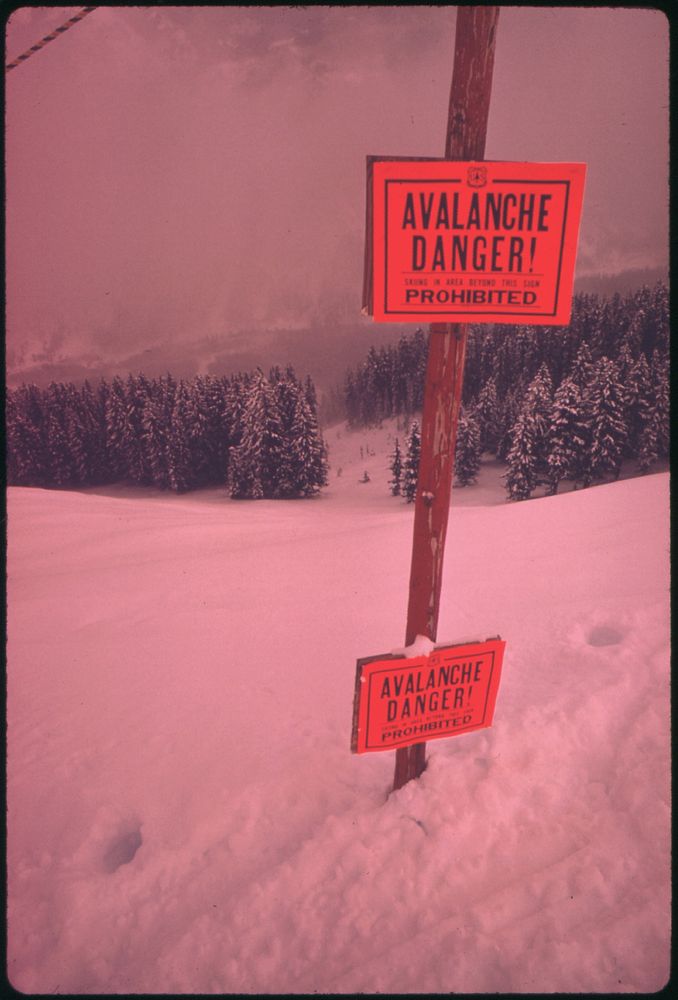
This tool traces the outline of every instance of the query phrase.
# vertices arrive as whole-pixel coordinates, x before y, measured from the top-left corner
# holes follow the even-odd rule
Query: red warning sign
[[[355,753],[389,750],[435,739],[448,737],[491,726],[500,679],[505,642],[498,637],[478,643],[438,647],[429,655],[408,658],[383,655],[358,660],[356,678],[351,749]]]
[[[369,157],[367,233],[364,309],[378,321],[476,322],[566,325],[570,318],[574,272],[586,166],[578,163],[466,162],[443,160],[385,160]]]

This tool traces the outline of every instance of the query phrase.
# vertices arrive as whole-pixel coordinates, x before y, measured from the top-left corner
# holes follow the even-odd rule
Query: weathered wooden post
[[[466,323],[562,325],[570,322],[574,269],[586,167],[583,163],[533,163],[484,160],[498,7],[461,7],[457,9],[456,43],[444,157],[439,159],[368,156],[364,311],[378,322],[429,321],[430,327],[405,645],[411,647],[419,634],[429,641],[405,652],[363,658],[357,661],[351,748],[356,754],[396,749],[394,789],[419,776],[425,768],[425,742],[469,733],[492,724],[505,644],[499,635],[467,643],[436,644],[444,554],[467,339]]]
[[[436,640],[444,552],[452,482],[457,426],[462,393],[467,331],[466,324],[431,323],[429,330],[428,361],[423,409],[420,462],[415,512],[405,645],[413,643],[417,635],[426,635],[432,642]],[[499,8],[495,6],[478,7],[462,6],[457,9],[454,63],[445,142],[445,159],[476,161],[484,159]],[[422,773],[426,763],[425,742],[396,750],[394,791]]]

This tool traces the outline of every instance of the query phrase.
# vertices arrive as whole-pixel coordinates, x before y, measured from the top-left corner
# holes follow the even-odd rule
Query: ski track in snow
[[[178,498],[121,489],[110,494],[9,490],[8,801],[8,967],[12,984],[26,992],[112,993],[117,992],[645,992],[661,988],[669,974],[668,476],[659,474],[519,504],[504,504],[496,467],[488,462],[477,487],[454,491],[447,545],[439,639],[501,633],[508,645],[493,728],[428,744],[429,764],[422,778],[389,796],[394,754],[350,755],[349,742],[355,660],[403,642],[413,507],[386,495],[386,456],[397,428],[332,435],[333,471],[327,495],[309,502],[231,502],[219,490]],[[367,460],[357,452],[363,441],[376,453]],[[368,466],[371,482],[357,482]]]

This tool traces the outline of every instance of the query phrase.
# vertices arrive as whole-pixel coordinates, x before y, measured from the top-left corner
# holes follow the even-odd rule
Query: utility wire
[[[45,36],[39,41],[11,62],[5,66],[7,71],[13,69],[43,47],[48,43],[58,37],[96,8],[91,6],[84,8],[49,34]]]

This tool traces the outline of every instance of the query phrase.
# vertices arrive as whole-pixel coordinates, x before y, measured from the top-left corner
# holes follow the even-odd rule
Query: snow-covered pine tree
[[[586,476],[590,443],[590,414],[587,400],[578,384],[570,376],[562,382],[555,394],[552,415],[552,421],[548,436],[548,455],[547,460],[549,485],[548,494],[556,494],[561,479],[579,480],[583,481]]]
[[[481,441],[480,428],[474,412],[461,407],[457,430],[454,468],[456,480],[459,486],[466,486],[475,482],[481,463]]]
[[[20,422],[14,393],[10,391],[6,393],[5,408],[5,469],[8,486],[22,485],[18,459],[18,449],[20,445]]]
[[[304,390],[306,401],[317,420],[318,413],[318,400],[315,386],[310,375],[307,375],[304,384]],[[291,366],[288,370],[292,371]]]
[[[128,410],[124,384],[120,376],[113,376],[107,395],[105,413],[106,441],[106,452],[109,471],[112,481],[116,481],[129,478],[129,458],[130,442],[133,437],[133,433],[128,425]]]
[[[197,376],[194,382],[194,390],[196,394],[196,403],[203,417],[203,453],[205,465],[205,483],[211,485],[222,484],[226,481],[230,440],[229,431],[228,394],[229,382],[227,378],[218,378],[212,375]]]
[[[394,448],[389,466],[393,477],[389,481],[391,495],[398,496],[401,494],[401,483],[403,472],[403,464],[402,453],[399,444],[398,438],[396,436]]]
[[[528,388],[522,403],[521,411],[530,425],[531,446],[537,478],[548,476],[549,434],[552,422],[553,398],[552,380],[548,368],[544,362],[541,366]]]
[[[653,408],[648,421],[642,431],[637,446],[636,458],[638,470],[642,473],[647,473],[658,457],[658,452],[657,429],[654,407]]]
[[[88,484],[97,485],[107,481],[107,468],[105,444],[106,439],[104,407],[101,394],[93,389],[89,382],[85,381],[79,391],[79,405],[82,425],[84,430],[84,447],[87,454],[88,476]]]
[[[63,408],[63,421],[73,462],[73,483],[79,485],[90,485],[92,481],[91,462],[91,454],[88,445],[88,437],[80,394],[72,383],[68,383],[64,388],[61,404]]]
[[[191,460],[191,450],[189,442],[189,395],[188,384],[181,379],[176,387],[168,429],[166,447],[167,469],[169,486],[174,491],[180,493],[185,492],[195,485],[194,473]]]
[[[273,388],[261,370],[257,368],[248,387],[243,414],[243,428],[241,444],[230,452],[229,486],[232,497],[254,499],[273,498],[279,495],[279,475],[284,444],[280,417]]]
[[[45,405],[42,394],[38,387],[32,384],[20,386],[15,392],[8,394],[7,420],[8,477],[9,485],[40,486],[49,485],[48,476]]]
[[[144,403],[149,398],[151,391],[150,383],[147,377],[140,373],[136,376],[128,375],[125,385],[126,419],[126,440],[125,447],[127,459],[127,471],[130,479],[135,483],[142,485],[148,485],[152,479],[150,467],[144,446],[144,437],[142,420]]]
[[[299,495],[304,483],[303,460],[301,453],[305,446],[300,444],[300,449],[293,454],[292,444],[297,434],[306,435],[301,426],[293,430],[293,425],[300,406],[300,398],[305,398],[304,390],[297,377],[292,366],[287,366],[285,374],[277,366],[270,370],[269,378],[280,419],[280,433],[284,445],[281,450],[278,471],[278,480],[277,495],[283,497],[293,497]],[[304,424],[304,417],[300,412],[298,418]],[[310,460],[310,454],[305,456]]]
[[[670,401],[669,378],[669,355],[655,349],[652,356],[650,369],[655,403],[655,429],[658,457],[662,459],[668,458],[670,443]]]
[[[416,496],[421,446],[421,440],[419,424],[417,420],[413,420],[408,434],[406,446],[406,454],[401,491],[408,502],[413,502]]]
[[[512,444],[507,456],[508,469],[505,476],[509,498],[513,500],[524,500],[530,498],[537,484],[537,461],[534,448],[534,422],[531,418],[529,410],[523,407],[513,428],[512,437]]]
[[[644,439],[644,462],[651,450],[651,439],[657,440],[653,427],[655,421],[654,408],[654,396],[649,365],[642,353],[623,378],[618,363],[617,368],[618,380],[622,386],[624,406],[624,417],[627,428],[627,436],[624,452],[625,457],[634,457],[639,459],[641,447],[641,439]],[[650,467],[645,465],[643,471]]]
[[[655,286],[652,293],[650,310],[651,318],[651,336],[645,346],[645,354],[651,358],[655,350],[668,357],[670,342],[670,311],[668,286],[666,282],[660,281]]]
[[[290,461],[285,463],[285,470],[291,473],[289,483],[281,479],[278,495],[310,497],[318,493],[321,488],[327,484],[328,469],[326,445],[319,431],[316,417],[307,393],[299,383],[294,405],[292,422],[285,449]]]
[[[580,389],[585,392],[591,381],[594,367],[589,347],[586,342],[582,342],[579,348],[574,362],[570,371],[569,376]]]
[[[655,349],[668,351],[669,341],[669,311],[668,288],[665,282],[660,282],[652,289],[645,285],[632,294],[630,304],[632,314],[627,333],[638,349],[634,353],[637,358],[642,351],[649,358]]]
[[[230,377],[226,385],[226,393],[222,413],[222,418],[227,429],[227,435],[229,443],[229,451],[227,464],[229,464],[234,450],[241,442],[244,429],[244,415],[249,389],[253,376],[246,374],[239,373]]]
[[[623,387],[627,390],[632,378],[632,373],[636,363],[636,357],[632,352],[631,347],[627,338],[622,339],[621,347],[616,360],[616,364],[618,377]]]
[[[213,485],[224,481],[215,474],[215,438],[213,422],[214,414],[211,407],[206,384],[209,377],[197,376],[188,383],[189,393],[187,419],[188,440],[191,457],[191,466],[196,486]]]
[[[156,383],[151,393],[143,405],[142,420],[144,447],[150,470],[153,485],[160,489],[170,489],[170,480],[168,467],[167,448],[169,429],[161,387]]]
[[[603,356],[595,367],[591,385],[591,424],[590,479],[603,478],[610,474],[616,479],[619,475],[623,455],[623,451],[628,432],[624,418],[624,397],[623,388],[619,382],[614,362]]]
[[[499,405],[495,379],[491,376],[483,385],[478,396],[477,404],[474,409],[474,416],[478,425],[480,436],[480,450],[481,454],[486,451],[495,452],[498,444],[500,431],[499,422]]]
[[[75,461],[70,444],[68,430],[65,424],[66,413],[65,398],[65,390],[63,385],[51,382],[44,396],[46,419],[46,442],[48,477],[48,484],[57,487],[72,485],[77,482],[77,475]]]
[[[524,386],[519,382],[515,387],[507,391],[500,408],[500,417],[499,432],[496,450],[496,457],[505,462],[513,442],[513,430],[519,415],[525,391]]]

